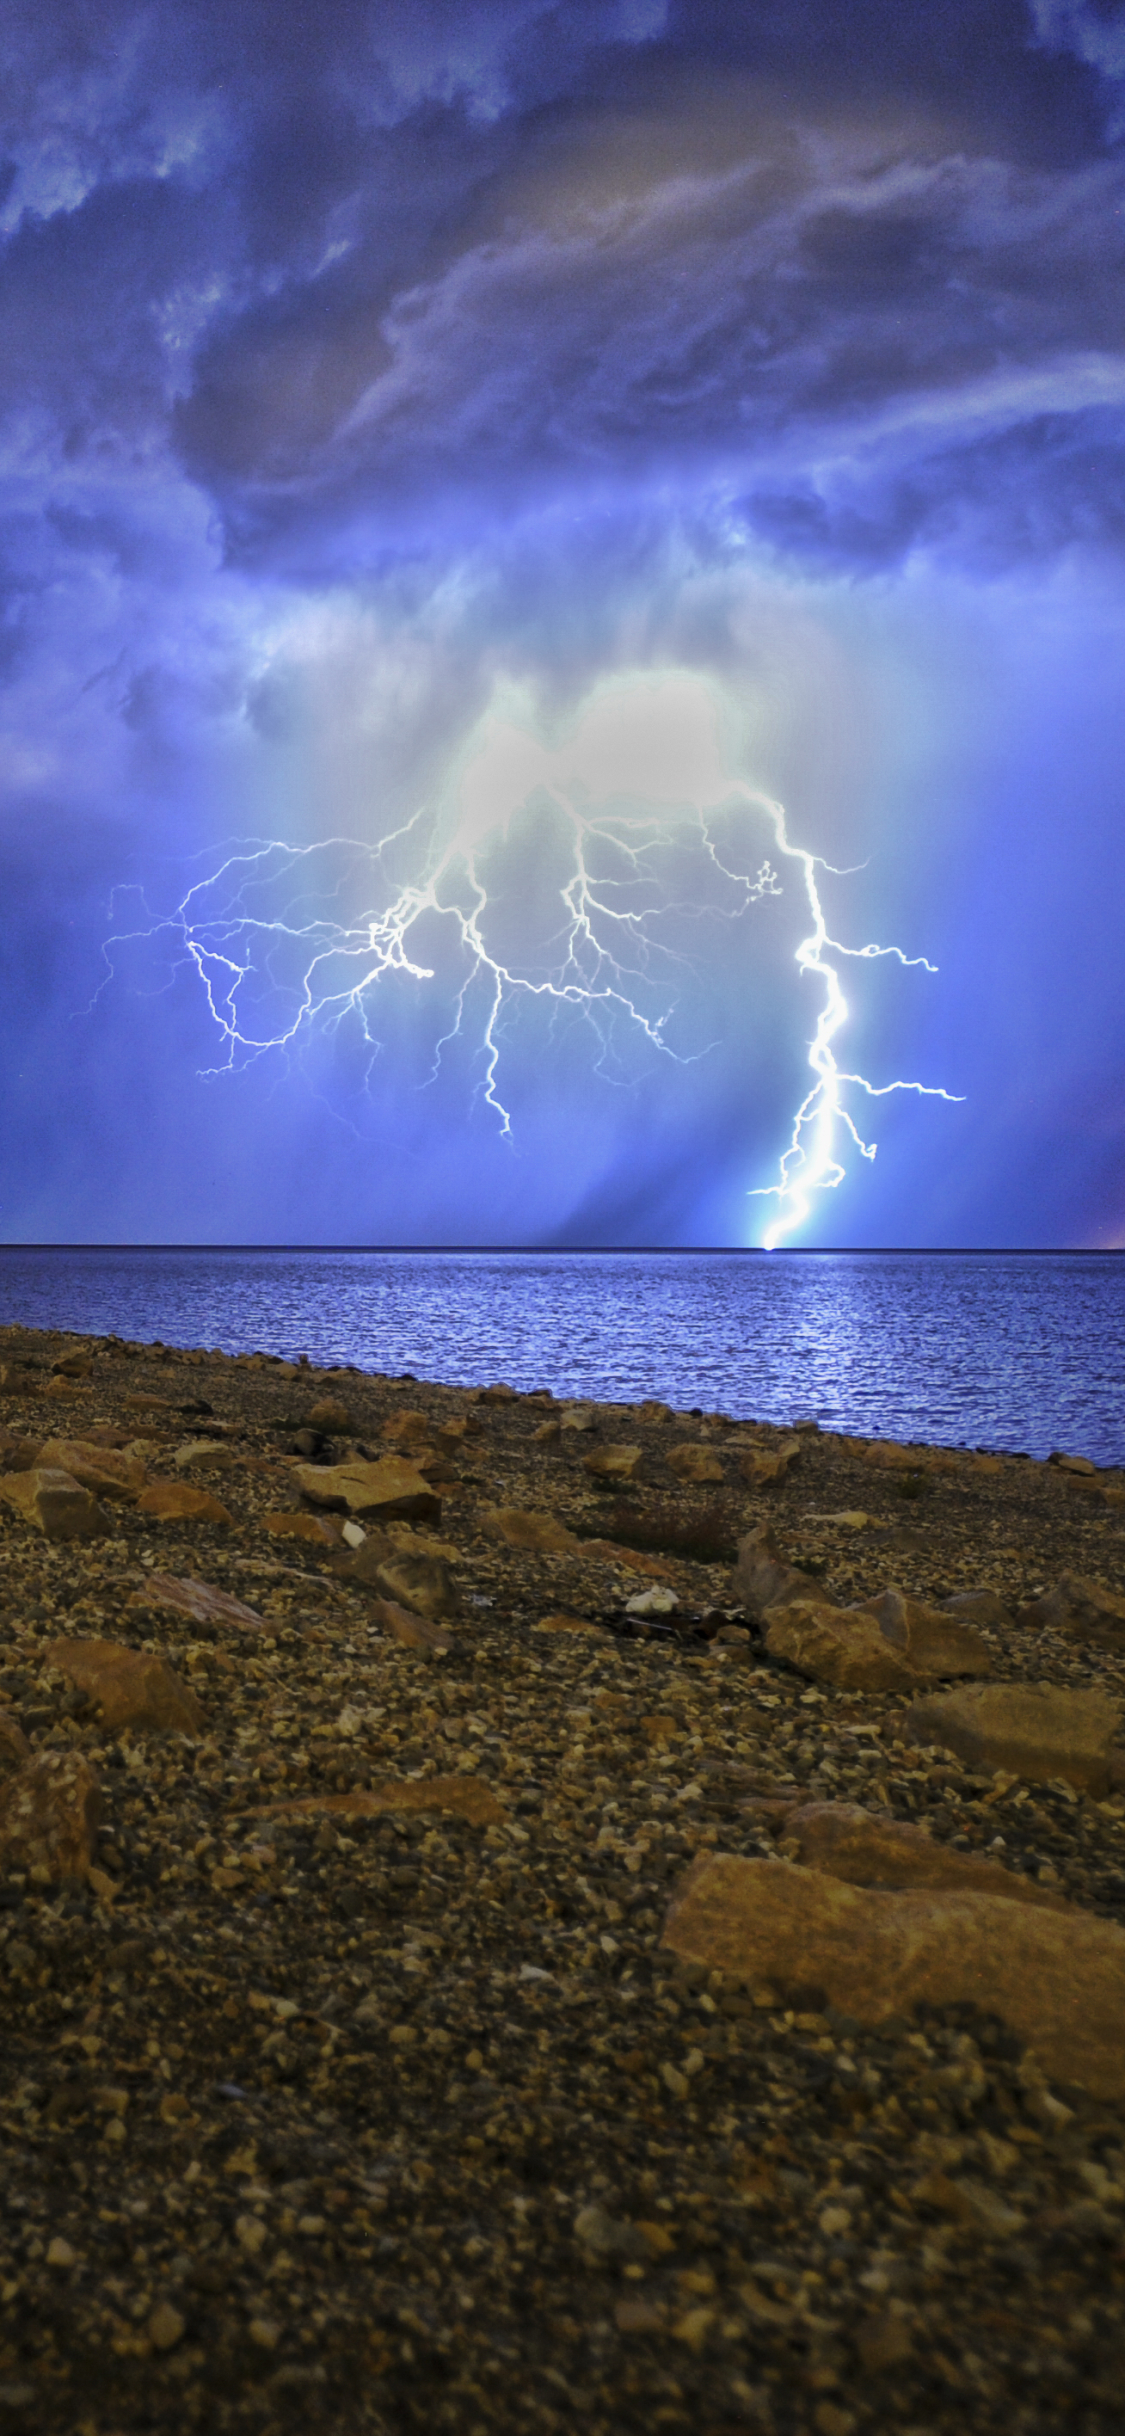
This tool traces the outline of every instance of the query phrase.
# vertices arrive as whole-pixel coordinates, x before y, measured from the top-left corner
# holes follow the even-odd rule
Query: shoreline
[[[9,2209],[0,2231],[0,2424],[46,2436],[131,2436],[149,2428],[518,2431],[751,2428],[770,2436],[874,2436],[891,2421],[939,2436],[1057,2429],[1060,2405],[1092,2436],[1116,2427],[1125,2336],[1125,2063],[1097,2029],[1125,1955],[1125,1479],[1092,1466],[851,1439],[644,1405],[608,1405],[6,1326],[0,1336],[0,1982]],[[899,1935],[930,1971],[924,1985],[887,1958]],[[988,1967],[969,1970],[974,1923],[987,1928]],[[1039,1745],[1016,1716],[1033,1693]]]

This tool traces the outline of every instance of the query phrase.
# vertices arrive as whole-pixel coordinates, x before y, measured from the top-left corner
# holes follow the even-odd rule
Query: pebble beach
[[[1066,1449],[1044,1462],[781,1428],[658,1404],[566,1403],[483,1379],[475,1390],[301,1363],[8,1327],[0,1336],[0,2432],[132,2436],[146,2430],[551,2432],[950,2436],[1118,2429],[1125,2333],[1125,1476]]]

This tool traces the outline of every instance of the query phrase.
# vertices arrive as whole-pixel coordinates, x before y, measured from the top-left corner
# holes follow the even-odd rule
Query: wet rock
[[[69,1439],[50,1439],[40,1448],[39,1459],[41,1464],[62,1469],[83,1487],[101,1499],[132,1501],[147,1482],[145,1463],[136,1456],[89,1442]]]
[[[104,1512],[94,1496],[61,1467],[36,1465],[29,1470],[0,1476],[0,1496],[20,1514],[53,1541],[90,1538],[104,1534],[108,1526]]]
[[[350,1408],[339,1399],[323,1398],[314,1403],[305,1417],[305,1427],[328,1436],[347,1436],[351,1431],[353,1426]]]
[[[610,1482],[631,1481],[638,1475],[643,1459],[643,1449],[637,1444],[607,1444],[583,1458],[583,1470],[593,1478]]]
[[[233,1519],[228,1509],[210,1492],[183,1482],[157,1481],[151,1483],[138,1494],[136,1510],[154,1521],[195,1521],[230,1527]]]
[[[43,1660],[63,1673],[80,1692],[100,1706],[106,1728],[113,1731],[128,1727],[199,1736],[204,1726],[204,1712],[199,1701],[164,1660],[152,1653],[135,1651],[113,1641],[60,1639],[47,1644]]]
[[[680,1481],[691,1484],[722,1483],[725,1479],[724,1467],[713,1449],[699,1444],[689,1444],[667,1449],[664,1454],[665,1463]]]
[[[986,1859],[948,1848],[911,1824],[877,1816],[860,1807],[842,1802],[800,1804],[782,1816],[785,1857],[851,1884],[905,1890],[914,1888],[985,1893],[1006,1900],[1060,1910],[1070,1908],[1061,1896]]]
[[[739,1541],[737,1561],[732,1579],[732,1597],[752,1618],[760,1620],[769,1607],[793,1601],[830,1606],[834,1604],[827,1593],[819,1588],[814,1578],[785,1562],[771,1527],[764,1524]]]
[[[500,1825],[508,1815],[504,1807],[486,1785],[471,1777],[436,1776],[384,1784],[350,1793],[303,1796],[291,1801],[272,1804],[253,1815],[276,1819],[324,1814],[329,1817],[359,1818],[394,1813],[454,1812],[476,1826]]]
[[[1111,1647],[1125,1647],[1125,1598],[1106,1589],[1096,1581],[1073,1573],[1065,1573],[1050,1590],[1021,1610],[1017,1621],[1021,1627],[1056,1630],[1070,1638]]]
[[[360,1459],[333,1466],[300,1465],[294,1470],[298,1487],[311,1504],[377,1518],[395,1516],[439,1522],[442,1502],[420,1473],[406,1460],[389,1455],[374,1462]]]
[[[848,1613],[871,1614],[884,1638],[901,1652],[922,1677],[977,1676],[992,1672],[992,1658],[987,1646],[968,1623],[910,1597],[892,1586]]]
[[[989,1895],[868,1890],[780,1861],[757,1861],[722,1855],[695,1861],[670,1907],[662,1942],[683,1960],[743,1980],[823,1993],[823,2000],[864,2025],[911,2014],[916,2006],[974,2003],[998,2015],[1030,2045],[1044,2070],[1107,2101],[1125,2096],[1125,2048],[1119,2030],[1125,1999],[1125,1930],[1076,1911],[1051,1911]]]
[[[574,1549],[579,1544],[574,1535],[555,1516],[527,1509],[490,1507],[483,1510],[480,1519],[482,1529],[511,1547],[531,1553],[560,1553]]]
[[[453,1636],[423,1614],[412,1613],[391,1599],[380,1597],[375,1600],[373,1610],[375,1620],[389,1636],[402,1646],[422,1651],[433,1656],[447,1656],[455,1646]]]
[[[1113,1741],[1124,1716],[1121,1702],[1100,1691],[1082,1691],[1060,1686],[1007,1684],[969,1686],[914,1702],[906,1715],[906,1733],[915,1744],[940,1744],[974,1766],[1002,1769],[1037,1782],[1060,1778],[1096,1794],[1105,1793],[1121,1772],[1122,1754],[1114,1752]]]
[[[16,1774],[0,1785],[0,1859],[10,1869],[45,1870],[52,1884],[83,1879],[93,1862],[100,1807],[98,1780],[88,1762],[75,1752],[49,1752],[38,1753]]]
[[[194,1577],[174,1577],[154,1571],[143,1577],[143,1587],[130,1597],[129,1607],[152,1607],[171,1611],[199,1624],[214,1624],[222,1626],[263,1629],[263,1619],[256,1611],[224,1592]]]
[[[765,1641],[769,1655],[783,1660],[809,1680],[843,1690],[898,1691],[916,1688],[920,1676],[909,1658],[884,1637],[875,1618],[853,1610],[836,1610],[803,1597],[766,1610]]]

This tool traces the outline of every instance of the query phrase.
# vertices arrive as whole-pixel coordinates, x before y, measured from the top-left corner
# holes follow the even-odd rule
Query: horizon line
[[[761,1245],[490,1243],[366,1243],[230,1241],[29,1240],[0,1241],[0,1251],[109,1252],[347,1253],[357,1255],[400,1254],[455,1254],[560,1256],[758,1256],[774,1260],[780,1257],[872,1257],[882,1255],[920,1257],[1121,1257],[1125,1246],[927,1245],[818,1245],[785,1243],[771,1248]]]

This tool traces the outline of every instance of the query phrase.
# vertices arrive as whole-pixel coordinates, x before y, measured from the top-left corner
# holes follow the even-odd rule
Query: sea
[[[1086,1455],[1101,1465],[1125,1465],[1125,1255],[1076,1252],[618,1251],[0,1246],[0,1322],[174,1346],[261,1352],[464,1386],[504,1380],[518,1389],[549,1388],[556,1397],[630,1403],[658,1397],[677,1409],[782,1423],[814,1418],[825,1430],[1044,1456],[1055,1450]]]

